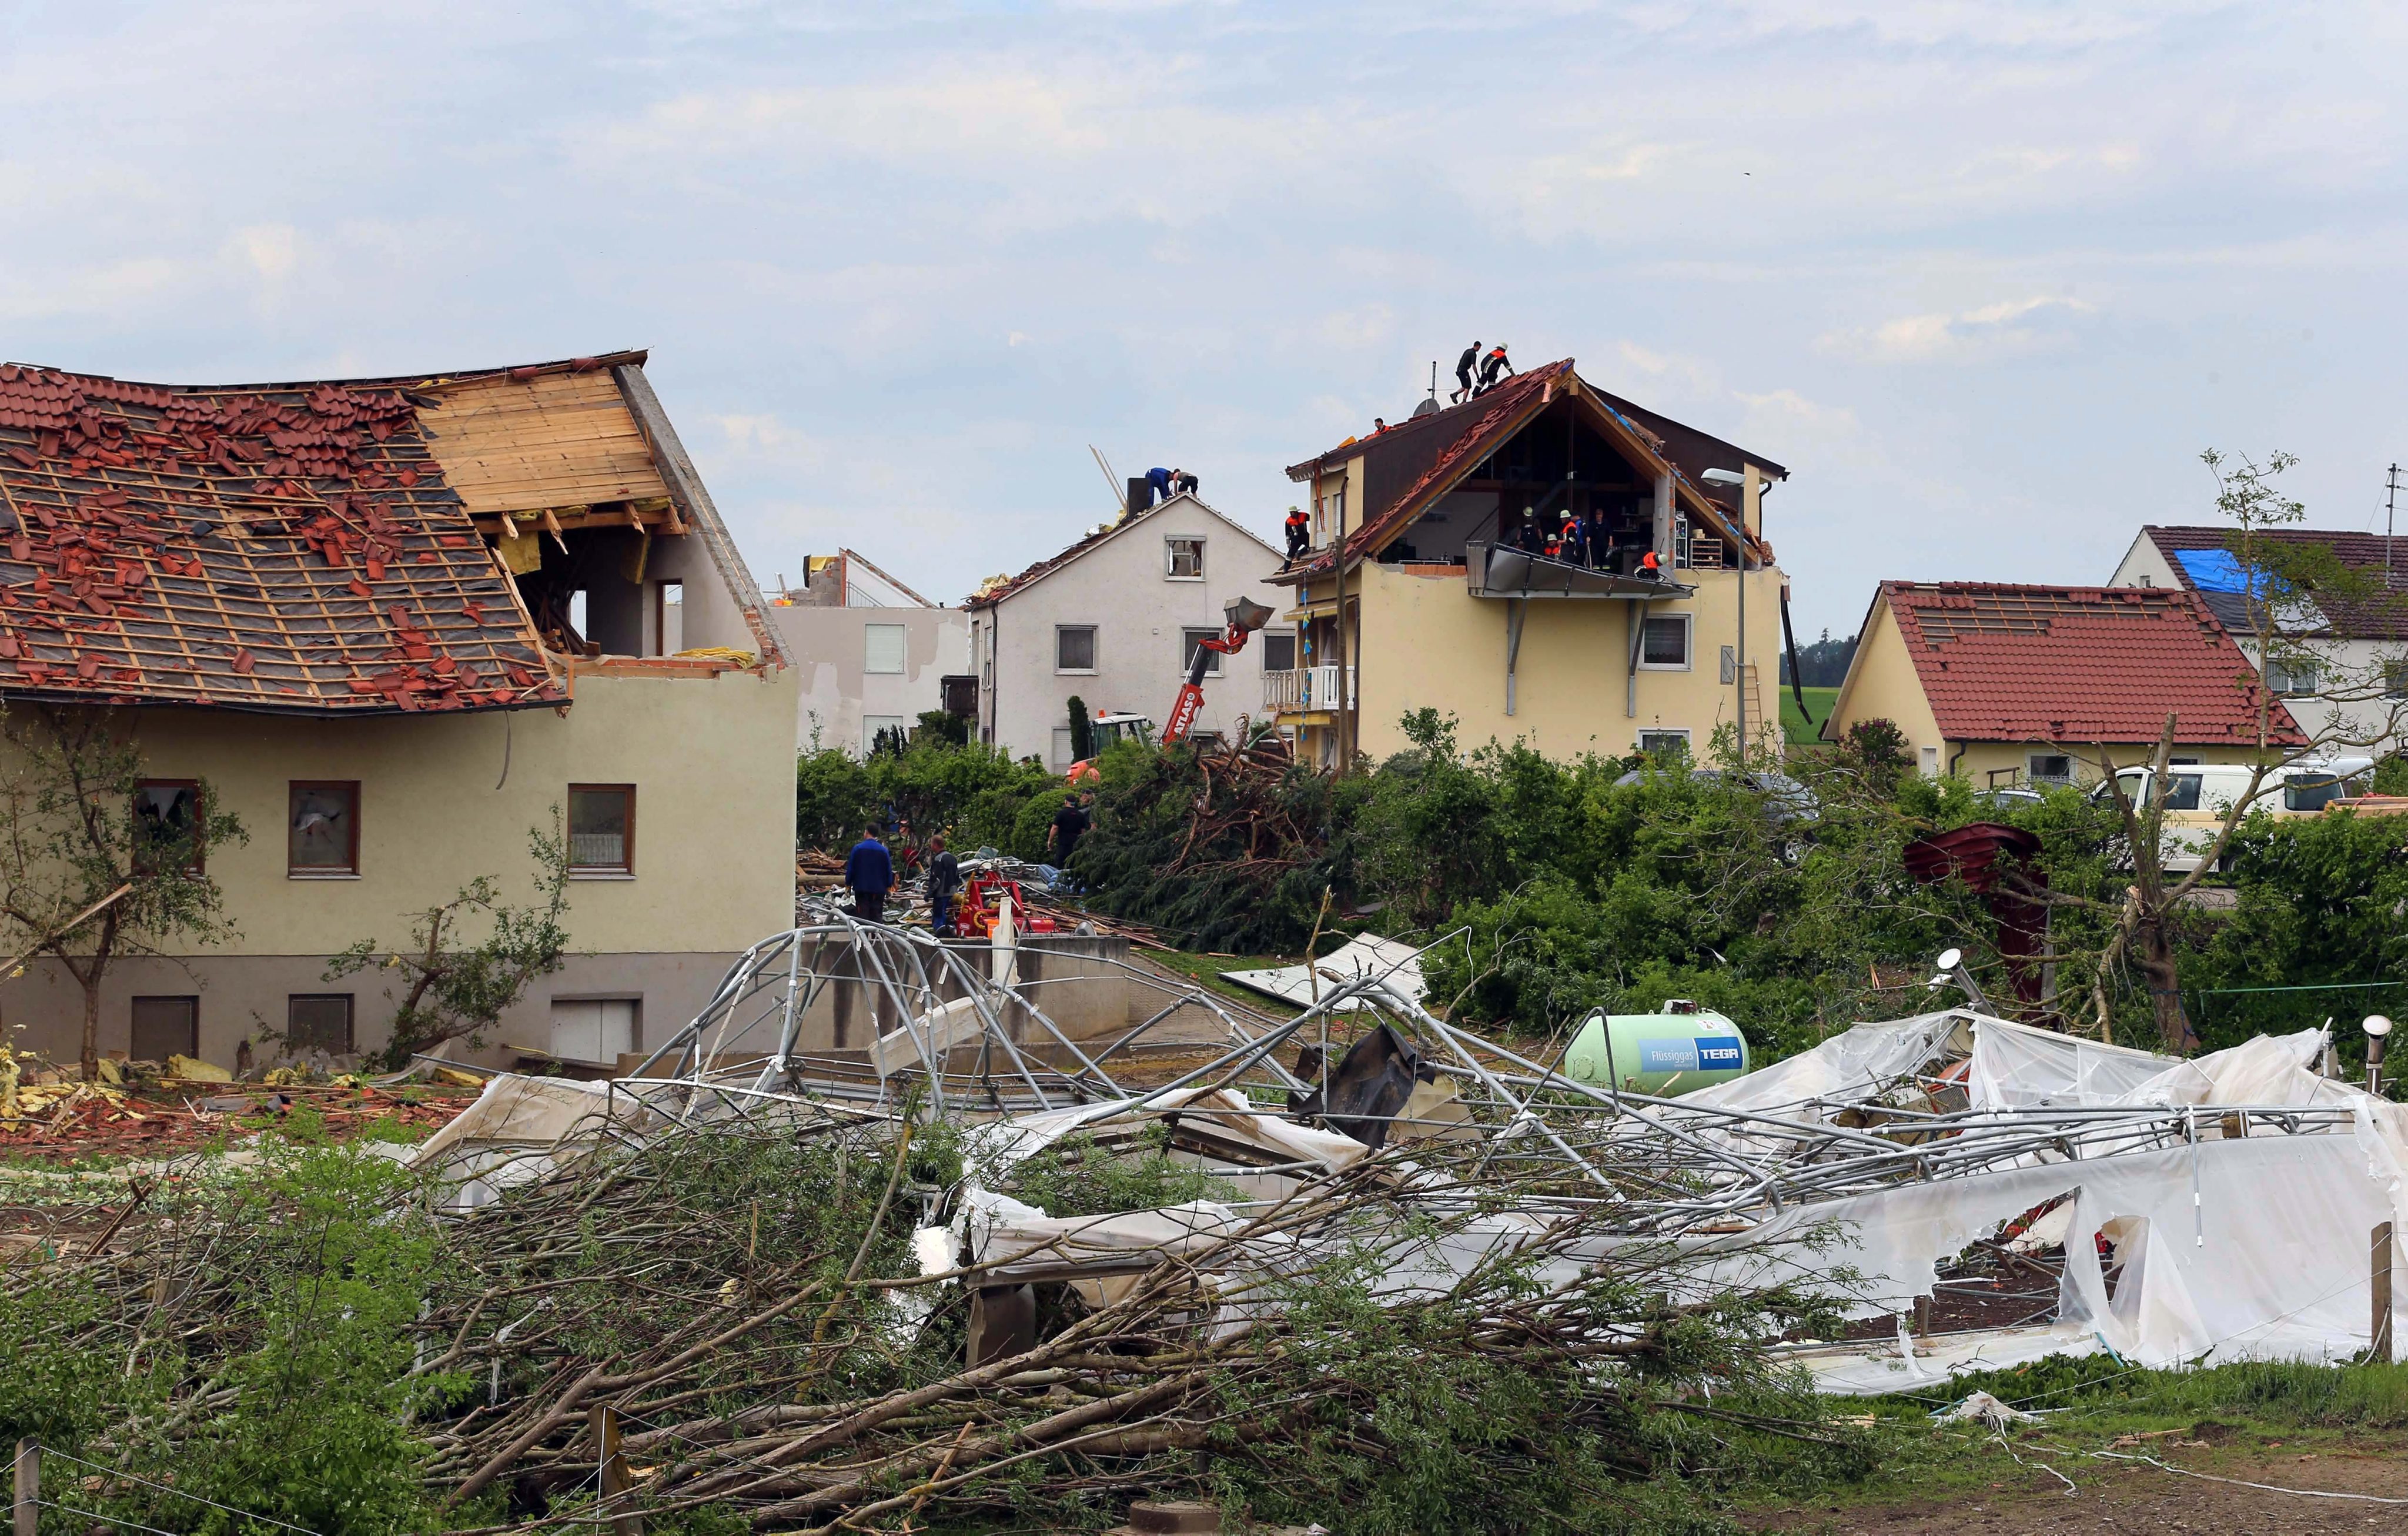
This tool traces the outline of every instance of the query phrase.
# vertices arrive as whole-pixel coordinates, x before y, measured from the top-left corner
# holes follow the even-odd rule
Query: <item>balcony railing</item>
[[[1333,665],[1289,670],[1267,670],[1263,674],[1263,709],[1268,712],[1297,712],[1331,709],[1339,689],[1339,668]],[[1354,708],[1354,668],[1346,668],[1347,708]]]

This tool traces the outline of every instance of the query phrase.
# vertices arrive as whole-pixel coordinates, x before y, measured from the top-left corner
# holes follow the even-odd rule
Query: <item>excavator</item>
[[[1211,655],[1235,655],[1244,649],[1250,636],[1264,627],[1273,616],[1273,609],[1241,596],[1224,603],[1225,628],[1222,634],[1199,639],[1159,739],[1159,746],[1171,747],[1188,739],[1203,702],[1202,683]],[[1146,739],[1153,724],[1149,718],[1132,714],[1097,711],[1094,723],[1097,751],[1125,739]],[[1066,777],[1074,784],[1098,778],[1092,757],[1072,764]]]

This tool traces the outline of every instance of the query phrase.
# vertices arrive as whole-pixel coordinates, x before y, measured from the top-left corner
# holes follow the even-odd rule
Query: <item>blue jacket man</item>
[[[885,897],[895,883],[891,854],[880,838],[880,828],[874,825],[867,828],[861,840],[853,847],[847,858],[845,883],[853,895],[853,912],[858,921],[882,924]]]

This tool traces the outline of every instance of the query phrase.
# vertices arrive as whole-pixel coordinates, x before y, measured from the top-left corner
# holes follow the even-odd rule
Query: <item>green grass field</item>
[[[1835,687],[1805,687],[1802,691],[1813,715],[1813,725],[1808,723],[1790,689],[1784,684],[1780,689],[1780,708],[1785,740],[1792,745],[1809,745],[1818,740],[1817,730],[1828,712],[1839,690]]]

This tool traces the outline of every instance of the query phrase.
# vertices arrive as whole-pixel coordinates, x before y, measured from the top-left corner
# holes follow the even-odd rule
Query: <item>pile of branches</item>
[[[1412,1195],[1387,1156],[1248,1213],[1224,1241],[1096,1289],[1039,1284],[1034,1330],[1000,1357],[968,1364],[970,1294],[996,1279],[977,1265],[922,1274],[912,1233],[944,1213],[967,1174],[954,1127],[795,1113],[603,1141],[465,1216],[437,1214],[426,1190],[393,1189],[366,1229],[429,1247],[408,1274],[352,1266],[342,1314],[385,1332],[317,1365],[372,1376],[343,1385],[294,1375],[270,1338],[236,1326],[245,1259],[298,1274],[317,1253],[245,1204],[246,1231],[223,1230],[198,1203],[179,1210],[172,1242],[1,1271],[0,1295],[23,1318],[72,1293],[11,1371],[42,1371],[43,1351],[87,1352],[109,1372],[147,1336],[163,1391],[135,1406],[33,1428],[105,1472],[81,1498],[164,1530],[205,1526],[177,1500],[200,1488],[248,1510],[239,1478],[208,1478],[251,1378],[284,1368],[277,1391],[313,1413],[323,1393],[380,1405],[399,1459],[358,1516],[295,1498],[258,1511],[321,1531],[419,1528],[538,1530],[640,1514],[649,1530],[810,1530],[1102,1524],[1136,1497],[1206,1497],[1272,1521],[1336,1520],[1359,1531],[1645,1528],[1678,1479],[1734,1478],[1777,1464],[1858,1470],[1865,1447],[1765,1365],[1759,1341],[1828,1319],[1790,1291],[1698,1297],[1668,1252],[1606,1248],[1580,1207],[1563,1205],[1464,1275],[1430,1262],[1443,1242],[1512,1202],[1503,1181],[1476,1202]],[[167,1481],[109,1483],[110,1468],[182,1471]]]
[[[1111,785],[1095,826],[1081,842],[1073,872],[1089,887],[1091,906],[1172,934],[1187,948],[1246,954],[1283,952],[1302,945],[1312,930],[1322,892],[1328,883],[1329,778],[1297,764],[1276,735],[1240,735],[1225,744],[1170,750],[1149,757],[1136,778]]]

